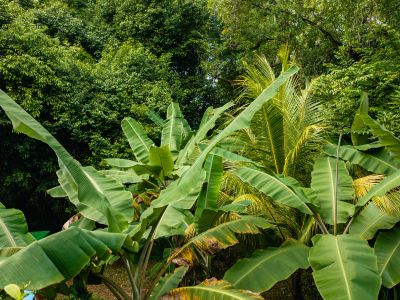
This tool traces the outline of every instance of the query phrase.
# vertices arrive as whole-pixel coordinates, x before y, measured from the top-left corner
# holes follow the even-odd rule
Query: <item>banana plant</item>
[[[270,248],[256,251],[252,257],[240,260],[225,273],[224,279],[232,284],[235,288],[248,289],[254,292],[265,292],[279,281],[286,279],[299,268],[306,269],[311,266],[315,283],[323,299],[377,299],[381,286],[391,288],[400,283],[400,273],[396,266],[400,258],[399,229],[395,226],[400,220],[400,215],[380,209],[378,203],[397,191],[400,184],[400,172],[398,154],[399,140],[388,131],[367,115],[365,110],[367,98],[363,96],[361,107],[357,113],[353,125],[357,129],[352,136],[354,146],[340,146],[340,137],[338,146],[328,145],[324,151],[331,156],[319,158],[315,161],[310,187],[302,187],[292,178],[268,174],[253,167],[246,167],[234,171],[238,177],[275,201],[293,208],[304,214],[312,216],[319,227],[320,233],[313,236],[311,248],[295,240],[289,240],[278,248]],[[355,184],[359,179],[353,179],[348,171],[356,166],[369,174],[373,172],[381,175],[380,180],[360,192]],[[368,134],[360,133],[361,127],[367,127],[370,133],[378,139],[378,143],[372,142]]]
[[[249,126],[254,114],[277,93],[282,84],[299,69],[292,67],[275,80],[264,92],[223,129],[203,143],[221,113],[231,106],[231,103],[217,109],[208,109],[197,132],[192,133],[175,103],[168,108],[167,121],[163,121],[162,140],[159,148],[148,138],[139,123],[129,118],[123,119],[122,126],[136,160],[107,159],[112,169],[100,171],[93,168],[81,166],[50,133],[4,93],[0,90],[0,105],[12,122],[14,130],[46,143],[56,153],[60,168],[57,174],[60,185],[50,190],[50,194],[60,197],[66,196],[76,207],[81,217],[66,230],[49,236],[39,241],[33,241],[26,231],[26,224],[20,226],[6,225],[21,222],[21,216],[10,222],[7,213],[0,220],[0,236],[4,244],[0,244],[2,256],[0,269],[8,272],[0,272],[0,290],[9,284],[24,286],[31,290],[37,290],[60,284],[71,278],[78,280],[84,291],[88,279],[92,274],[103,281],[117,299],[158,299],[160,295],[169,293],[176,294],[184,292],[192,297],[208,295],[209,299],[216,299],[221,295],[234,295],[236,299],[257,299],[259,296],[240,291],[223,282],[211,286],[207,283],[187,290],[171,290],[177,287],[187,268],[178,268],[175,273],[167,274],[168,265],[189,253],[196,255],[201,252],[211,254],[237,243],[236,234],[255,234],[272,226],[264,219],[250,216],[240,216],[236,219],[205,230],[188,241],[172,254],[157,274],[151,288],[147,294],[143,287],[150,257],[154,243],[161,238],[167,238],[172,235],[183,235],[183,231],[192,220],[196,202],[202,216],[204,209],[212,208],[214,186],[211,179],[216,177],[212,168],[215,155],[242,159],[238,156],[217,146],[220,142],[237,131]],[[117,257],[122,260],[126,268],[132,289],[132,294],[128,294],[102,273],[108,262]]]

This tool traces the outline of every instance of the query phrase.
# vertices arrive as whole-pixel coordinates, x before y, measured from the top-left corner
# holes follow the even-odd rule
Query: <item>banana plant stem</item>
[[[342,133],[340,133],[338,141],[338,143],[336,151],[336,162],[335,175],[335,179],[334,202],[334,209],[333,213],[334,221],[334,225],[333,232],[336,237],[337,233],[337,217],[338,197],[339,177],[339,173],[338,169],[339,165],[339,149],[341,142],[342,137]]]

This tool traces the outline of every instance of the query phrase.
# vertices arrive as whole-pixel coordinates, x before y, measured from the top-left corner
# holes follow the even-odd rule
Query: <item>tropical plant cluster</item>
[[[39,299],[97,299],[87,286],[104,285],[116,299],[133,300],[178,299],[272,299],[277,294],[279,299],[399,299],[400,221],[399,33],[396,29],[400,16],[397,1],[269,1],[262,0],[240,1],[143,1],[13,0],[0,3],[0,133],[2,137],[0,178],[0,299],[22,299],[32,294]],[[129,288],[124,287],[105,271],[117,264],[123,266]]]

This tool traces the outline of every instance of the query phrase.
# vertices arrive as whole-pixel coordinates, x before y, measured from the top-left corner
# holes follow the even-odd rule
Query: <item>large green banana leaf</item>
[[[197,201],[197,205],[195,215],[196,219],[196,223],[201,217],[204,209],[217,209],[217,197],[222,180],[223,172],[223,167],[222,158],[216,155],[210,154],[207,158],[204,166],[206,173],[206,179],[201,193]]]
[[[348,234],[346,235],[317,235],[312,238],[313,246],[310,250],[309,259],[313,272],[314,281],[320,293],[325,300],[376,300],[380,289],[381,279],[378,273],[377,264],[377,259],[372,248],[368,245],[367,241],[361,239],[357,236]]]
[[[373,238],[378,230],[383,229],[389,229],[393,227],[396,223],[400,221],[399,217],[389,215],[382,209],[376,206],[375,203],[372,202],[367,205],[355,219],[351,225],[349,232],[356,235],[360,236],[361,239],[369,240]]]
[[[191,265],[196,259],[195,250],[199,250],[211,255],[212,254],[222,249],[229,247],[238,243],[238,239],[236,238],[236,234],[256,234],[261,232],[262,230],[273,227],[273,226],[268,223],[266,219],[260,217],[248,216],[245,215],[240,217],[240,218],[223,223],[209,229],[208,230],[197,235],[191,239],[183,246],[169,257],[169,261],[179,257]]]
[[[368,193],[359,199],[356,205],[359,207],[361,207],[368,203],[373,197],[378,197],[383,196],[388,192],[397,187],[400,186],[400,169],[397,171],[385,178],[379,183],[373,186],[368,192]]]
[[[161,147],[151,147],[149,153],[149,161],[150,161],[149,165],[152,166],[156,167],[160,167],[160,171],[159,176],[162,181],[164,181],[167,176],[171,173],[174,167],[174,164],[172,155],[168,145],[165,145]]]
[[[40,124],[2,91],[0,89],[0,105],[12,122],[14,129],[18,132],[24,133],[28,136],[46,143],[57,155],[60,167],[65,169],[71,179],[79,186],[78,193],[79,202],[86,206],[91,207],[100,212],[106,218],[110,231],[119,232],[127,226],[128,221],[124,216],[113,208],[107,198],[98,187],[84,171],[79,163],[75,161],[62,145]]]
[[[122,120],[121,125],[122,129],[135,156],[137,160],[145,164],[149,164],[149,155],[150,147],[154,145],[154,144],[148,137],[145,131],[141,125],[136,121],[129,117],[127,117]]]
[[[371,118],[368,114],[364,114],[360,115],[360,117],[365,124],[371,129],[372,134],[378,138],[380,142],[381,145],[386,147],[391,153],[394,158],[399,159],[400,159],[400,140],[396,137],[390,132],[376,121]]]
[[[304,213],[309,214],[313,213],[307,205],[310,201],[300,190],[299,188],[294,187],[290,187],[284,179],[273,176],[258,170],[246,167],[246,168],[237,169],[234,173],[242,180],[268,196],[273,200],[280,203],[284,204],[297,209]]]
[[[371,172],[382,174],[392,174],[400,168],[400,163],[392,158],[390,156],[388,152],[383,150],[376,154],[369,154],[358,150],[352,146],[347,145],[339,147],[339,157],[344,160],[351,162],[352,164],[356,164]],[[329,144],[324,146],[324,152],[332,157],[336,156],[337,149],[336,145]]]
[[[108,200],[115,211],[124,216],[125,219],[130,221],[133,217],[134,211],[132,204],[132,194],[128,191],[125,190],[123,185],[112,177],[106,176],[92,167],[81,168],[87,177],[95,186],[98,192],[104,195]],[[97,209],[91,206],[87,206],[79,201],[79,189],[75,182],[68,176],[68,172],[63,168],[57,172],[58,180],[60,185],[66,193],[69,199],[78,209],[81,214],[87,218],[102,224],[107,224],[107,220],[103,214]]]
[[[35,239],[28,231],[28,227],[24,216],[22,212],[16,209],[6,209],[0,202],[0,248],[11,247],[18,247],[25,246],[35,241]]]
[[[178,268],[173,272],[175,273],[168,274],[160,279],[160,280],[154,288],[151,293],[149,300],[158,300],[165,294],[169,292],[173,289],[178,287],[179,284],[188,270],[190,268],[186,267],[183,267],[183,266]]]
[[[354,192],[352,185],[352,179],[349,174],[343,161],[338,161],[338,177],[339,181],[337,187],[337,191],[335,194],[336,186],[336,159],[330,157],[326,157],[315,160],[314,167],[312,174],[312,178],[311,187],[317,195],[319,205],[317,209],[323,220],[327,223],[333,225],[336,219],[336,224],[341,223],[345,223],[354,212],[354,206],[349,202],[353,200]]]
[[[233,289],[229,283],[223,281],[209,280],[211,281],[206,281],[201,284],[196,286],[186,287],[179,288],[171,291],[172,298],[168,299],[178,299],[195,300],[199,299],[210,300],[250,300],[257,299],[261,300],[265,298],[263,298],[257,294],[247,291]]]
[[[258,250],[249,258],[241,259],[225,273],[224,280],[228,281],[236,288],[248,290],[255,292],[263,292],[268,290],[278,282],[287,278],[299,268],[307,269],[309,266],[308,258],[309,248],[303,244],[293,240],[289,240],[280,247],[278,248],[270,247],[264,250]]]
[[[391,288],[400,283],[400,272],[399,268],[400,262],[400,229],[397,227],[389,231],[382,231],[378,236],[375,245],[375,253],[377,257],[378,271],[382,278],[382,285],[388,288]]]
[[[169,106],[167,110],[167,121],[163,127],[162,131],[161,142],[161,146],[167,145],[172,152],[176,153],[180,150],[183,138],[184,133],[183,120],[183,116],[179,107],[178,103],[173,102]]]
[[[27,285],[28,290],[36,290],[72,278],[78,274],[84,267],[88,265],[92,258],[96,256],[100,259],[104,260],[108,258],[112,251],[116,252],[120,250],[126,239],[126,235],[115,233],[85,231],[75,227],[69,229],[55,234],[38,241],[32,243],[15,254],[4,260],[0,261],[0,290],[6,285],[12,283],[22,286]]]

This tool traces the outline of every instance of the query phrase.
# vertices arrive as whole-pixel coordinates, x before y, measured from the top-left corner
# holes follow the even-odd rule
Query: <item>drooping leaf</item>
[[[368,96],[366,93],[362,93],[361,97],[360,98],[360,105],[355,115],[351,128],[351,137],[353,145],[357,146],[360,145],[366,144],[369,142],[368,139],[368,133],[365,132],[365,125],[362,118],[361,119],[361,115],[366,114],[368,114],[369,105]]]
[[[352,234],[358,235],[361,239],[369,240],[373,238],[378,230],[383,229],[389,229],[393,227],[396,223],[400,221],[400,217],[392,216],[388,214],[383,210],[377,207],[375,203],[372,202],[367,205],[355,219],[351,225],[349,232]]]
[[[144,129],[138,122],[131,118],[127,117],[122,120],[121,125],[123,131],[128,140],[128,142],[137,160],[145,164],[149,164],[149,155],[150,147],[154,145],[154,144],[148,137]]]
[[[46,191],[51,197],[56,198],[63,198],[68,196],[61,186],[57,186],[52,188]]]
[[[398,268],[400,263],[400,229],[397,227],[389,231],[382,231],[378,236],[375,245],[375,253],[377,257],[378,269],[379,273],[382,278],[382,285],[388,288],[391,288],[400,283],[400,273]]]
[[[65,149],[47,130],[2,91],[0,89],[0,105],[12,122],[14,129],[19,132],[23,133],[30,137],[37,139],[47,144],[54,151],[58,158],[60,168],[65,169],[69,177],[78,188],[78,201],[87,207],[91,207],[99,212],[104,216],[111,231],[120,231],[127,226],[127,219],[118,212],[113,209],[109,201],[106,197],[91,180],[84,171],[80,164],[72,158],[70,154]]]
[[[174,299],[182,299],[193,300],[197,299],[218,300],[248,300],[257,299],[262,300],[263,298],[257,294],[249,291],[244,291],[231,288],[233,287],[228,283],[223,281],[211,280],[206,281],[199,285],[195,286],[178,288],[171,291],[171,295],[169,295],[164,299],[171,299],[167,297],[171,297]]]
[[[360,116],[362,120],[371,130],[372,134],[378,138],[380,142],[380,144],[386,147],[391,153],[394,158],[399,159],[400,159],[400,140],[396,137],[389,131],[381,125],[376,121],[372,119],[369,115],[365,114],[360,115]]]
[[[354,148],[361,151],[369,151],[367,150],[382,148],[383,146],[379,141],[375,141],[367,144],[359,145],[354,145]]]
[[[111,205],[112,208],[118,213],[124,216],[129,221],[132,219],[134,212],[132,205],[132,195],[129,191],[125,190],[123,185],[112,177],[103,175],[103,174],[92,167],[83,167],[84,171],[87,177],[92,182],[93,182],[99,192],[104,195]]]
[[[309,214],[313,213],[307,205],[310,201],[300,190],[293,187],[288,186],[284,179],[273,176],[268,174],[261,171],[250,168],[241,168],[234,172],[240,179],[249,184],[261,192],[265,194],[275,201],[297,209],[304,213]]]
[[[313,246],[310,250],[309,259],[313,272],[313,278],[320,293],[325,300],[354,300],[358,299],[373,300],[377,299],[381,283],[381,279],[378,273],[377,264],[377,259],[372,248],[368,245],[367,241],[363,240],[355,235],[346,234],[348,235],[320,235],[314,236],[312,240]]]
[[[112,158],[104,159],[104,161],[110,166],[122,169],[131,168],[135,166],[141,164],[138,162],[126,159]]]
[[[299,268],[307,269],[309,267],[308,256],[309,248],[303,244],[293,240],[289,240],[280,247],[278,248],[270,247],[264,250],[258,250],[249,258],[241,259],[224,274],[224,279],[232,284],[233,287],[246,290],[250,290],[254,292],[263,292],[268,290],[278,282],[287,278]]]
[[[133,216],[134,212],[132,204],[132,194],[128,191],[125,190],[123,185],[112,177],[109,177],[96,170],[92,167],[86,167],[81,169],[96,189],[97,193],[101,194],[108,202],[112,208],[117,214],[122,216],[126,220],[131,220]],[[102,224],[107,224],[107,219],[101,211],[96,207],[87,205],[80,201],[78,185],[71,179],[65,168],[61,168],[57,173],[58,178],[60,185],[68,196],[69,200],[76,206],[81,214],[87,218]]]
[[[354,212],[354,205],[349,202],[353,200],[354,191],[352,185],[352,179],[349,174],[343,161],[338,161],[338,180],[339,178],[337,194],[335,196],[336,180],[336,159],[328,157],[315,160],[314,167],[312,174],[312,178],[311,187],[317,195],[319,206],[316,208],[325,222],[332,225],[334,224],[335,214],[337,214],[337,223],[345,223]],[[337,204],[337,212],[334,211]]]
[[[7,270],[7,272],[0,272],[0,289],[10,283],[14,283],[20,286],[28,285],[27,288],[31,290],[37,290],[73,277],[77,275],[90,261],[92,257],[96,256],[100,259],[107,259],[110,255],[112,251],[119,251],[126,239],[126,235],[114,233],[100,232],[89,232],[74,227],[55,234],[41,240],[32,243],[15,254],[4,260],[0,261],[0,270]]]
[[[18,247],[25,246],[35,241],[35,239],[28,231],[28,227],[25,218],[23,214],[20,210],[14,209],[6,209],[0,202],[0,248],[11,247]]]
[[[351,146],[348,145],[339,147],[339,157],[344,160],[351,162],[352,164],[356,164],[371,172],[382,174],[392,174],[400,168],[400,163],[391,158],[386,151],[382,151],[376,154],[369,154],[358,150]],[[337,146],[335,145],[329,144],[324,146],[324,152],[330,156],[335,157],[336,155]]]
[[[379,197],[383,196],[390,191],[395,188],[399,186],[400,186],[400,170],[398,170],[382,180],[381,182],[373,186],[366,195],[359,199],[356,205],[359,207],[361,207],[368,203],[368,201],[372,199],[374,197]]]
[[[161,299],[162,296],[178,286],[181,280],[182,280],[189,268],[187,267],[182,266],[182,267],[177,268],[174,272],[163,277],[160,280],[154,288],[151,293],[149,300],[157,300]]]
[[[210,255],[222,249],[224,249],[238,243],[238,239],[236,238],[236,234],[255,234],[259,233],[264,229],[270,228],[273,226],[268,223],[266,219],[260,217],[246,216],[241,216],[240,218],[223,223],[209,229],[197,235],[191,239],[182,247],[171,255],[168,260],[171,261],[179,257],[189,264],[193,264],[196,260],[195,250],[200,250]]]

